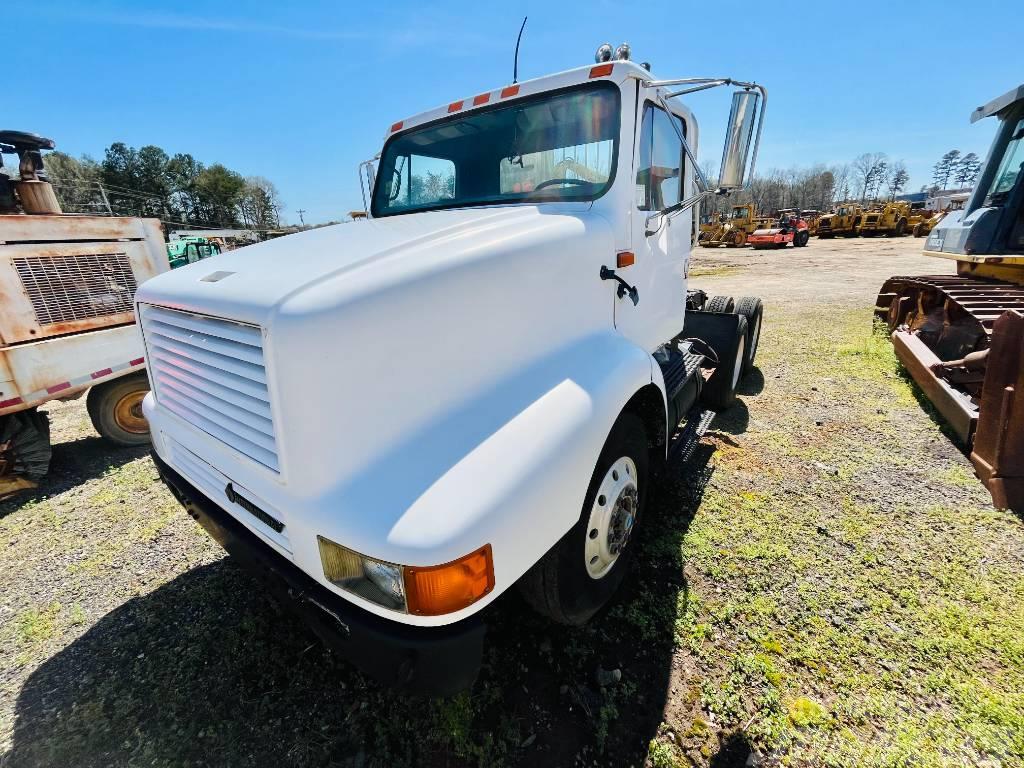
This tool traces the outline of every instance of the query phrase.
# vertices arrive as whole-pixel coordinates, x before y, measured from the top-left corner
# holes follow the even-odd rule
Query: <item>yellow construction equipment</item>
[[[899,237],[909,233],[908,224],[910,213],[909,203],[902,201],[893,201],[876,205],[863,212],[858,232],[861,237],[870,237],[884,235]]]
[[[981,175],[963,210],[948,212],[926,239],[924,255],[956,261],[956,275],[893,276],[882,287],[876,303],[876,316],[888,325],[897,356],[952,429],[972,461],[977,475],[990,490],[995,506],[1024,513],[1024,277],[1024,117],[1024,88],[1023,84],[974,111],[971,123],[994,116],[998,121],[997,132]]]
[[[698,243],[702,243],[710,238],[724,226],[726,219],[724,214],[716,212],[702,215],[699,227]]]
[[[850,236],[857,236],[863,213],[863,210],[859,204],[845,203],[839,205],[833,213],[824,214],[819,218],[817,226],[817,237],[822,238],[830,238],[837,235]]]
[[[914,225],[912,232],[914,237],[926,237],[937,224],[941,222],[946,215],[952,211],[961,210],[965,202],[969,197],[969,193],[960,193],[951,196],[951,203],[939,212],[935,212],[928,218]]]
[[[815,236],[817,233],[818,224],[822,215],[820,211],[812,209],[802,210],[799,213],[799,217],[805,221],[807,225],[807,230],[810,236]]]
[[[716,247],[723,245],[730,247],[740,247],[746,244],[747,237],[760,227],[761,219],[755,218],[755,208],[753,204],[734,205],[728,218],[720,228],[700,243],[703,247]]]

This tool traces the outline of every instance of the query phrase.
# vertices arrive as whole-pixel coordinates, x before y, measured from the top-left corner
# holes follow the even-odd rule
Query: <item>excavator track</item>
[[[1015,283],[974,277],[941,275],[937,276],[900,276],[891,278],[881,287],[874,314],[888,325],[897,355],[913,378],[945,418],[968,454],[978,476],[990,491],[995,505],[1024,513],[1024,396],[1024,326],[1024,286]],[[974,377],[952,378],[942,371],[960,367],[969,354],[985,351],[986,360]]]
[[[875,310],[876,317],[886,322],[891,332],[902,326],[915,333],[943,360],[952,360],[988,347],[995,322],[1007,310],[1024,311],[1024,286],[1002,281],[955,275],[933,275],[929,276],[895,276],[886,281],[879,294]]]

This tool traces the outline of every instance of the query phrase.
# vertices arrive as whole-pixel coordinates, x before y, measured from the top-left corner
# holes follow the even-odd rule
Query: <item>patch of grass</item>
[[[682,758],[677,752],[676,748],[670,743],[656,739],[652,739],[649,746],[647,759],[651,768],[677,768],[681,765],[685,765]]]
[[[61,609],[60,603],[55,601],[42,609],[34,608],[28,610],[19,615],[17,622],[19,637],[23,645],[34,645],[50,639],[54,635],[56,628],[56,621]]]
[[[790,721],[797,727],[806,727],[819,725],[825,722],[828,714],[822,705],[806,697],[800,697],[788,703],[787,709]]]

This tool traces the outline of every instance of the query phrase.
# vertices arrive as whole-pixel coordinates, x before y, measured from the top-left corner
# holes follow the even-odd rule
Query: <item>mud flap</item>
[[[1024,314],[1016,310],[1010,310],[1003,313],[994,323],[974,442],[970,458],[979,477],[989,489],[997,507],[1010,509],[1018,513],[1024,512]]]
[[[32,409],[0,417],[0,475],[13,474],[22,476],[31,480],[39,479],[47,473],[51,456],[51,451],[48,416]]]

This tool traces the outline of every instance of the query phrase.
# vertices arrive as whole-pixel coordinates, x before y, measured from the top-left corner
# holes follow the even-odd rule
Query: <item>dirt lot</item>
[[[143,452],[110,451],[93,434],[81,402],[50,408],[57,441],[51,481],[34,497],[0,505],[0,765],[69,765],[399,765],[820,766],[1024,766],[1024,528],[1019,518],[991,507],[986,493],[897,368],[888,341],[872,332],[870,308],[882,280],[891,274],[945,272],[953,266],[918,257],[921,240],[895,240],[814,241],[802,252],[699,251],[692,282],[715,293],[761,294],[768,308],[758,370],[745,382],[742,402],[718,417],[699,452],[685,465],[673,465],[651,504],[626,594],[597,622],[581,630],[554,628],[532,615],[513,593],[501,599],[491,620],[487,666],[472,693],[445,701],[411,701],[382,690],[327,653],[306,630],[265,602],[254,585],[172,501]],[[621,680],[602,686],[609,670],[621,670]]]

